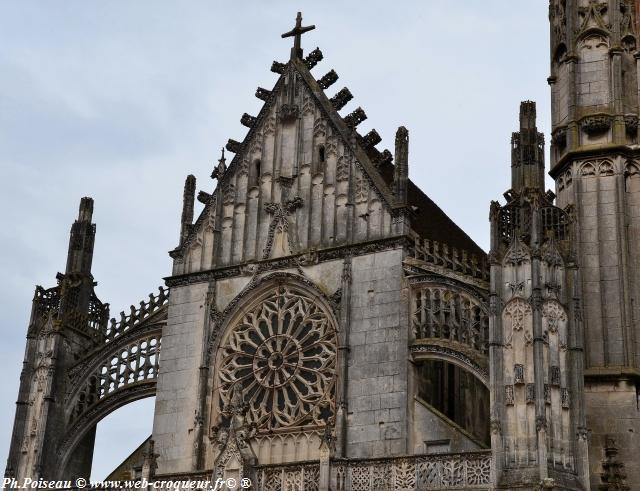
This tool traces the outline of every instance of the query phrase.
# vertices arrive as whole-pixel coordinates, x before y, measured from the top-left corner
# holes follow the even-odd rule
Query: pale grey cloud
[[[331,1],[230,2],[190,1],[39,2],[26,0],[0,3],[0,203],[3,219],[0,262],[4,277],[0,287],[3,316],[0,351],[4,364],[0,409],[0,460],[6,458],[30,304],[34,284],[53,285],[56,272],[64,267],[69,228],[82,195],[94,196],[98,230],[94,266],[98,294],[112,305],[113,314],[148,295],[171,270],[167,251],[176,245],[183,179],[194,172],[200,189],[211,190],[210,170],[227,138],[242,139],[246,130],[238,122],[243,111],[256,115],[262,103],[253,96],[257,85],[270,89],[277,77],[269,71],[272,59],[287,60],[291,40],[280,40],[280,33],[290,29],[298,9],[318,28],[305,36],[304,47],[321,46],[326,59],[313,70],[319,77],[333,67],[341,78],[328,92],[332,94],[347,84],[356,98],[343,110],[343,114],[361,105],[370,117],[360,128],[365,132],[375,127],[384,139],[379,148],[392,147],[396,127],[402,124],[410,129],[410,176],[485,249],[488,244],[488,204],[509,186],[509,137],[516,127],[519,100],[537,99],[541,129],[549,129],[547,13],[545,3],[529,0],[438,0],[345,2]],[[148,434],[152,412],[149,400],[132,408],[124,408],[99,425],[95,476],[103,476]],[[113,429],[127,425],[125,434]]]

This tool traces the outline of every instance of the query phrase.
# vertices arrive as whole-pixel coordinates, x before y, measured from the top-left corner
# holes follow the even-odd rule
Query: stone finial
[[[185,181],[183,196],[183,205],[181,221],[181,243],[185,239],[189,231],[193,221],[196,182],[196,178],[192,175],[188,175]]]
[[[226,166],[225,151],[224,146],[221,150],[221,157],[218,161],[218,165],[214,169],[211,175],[211,179],[215,178],[219,181],[221,180],[226,171]]]
[[[79,210],[78,221],[85,222],[91,222],[92,218],[93,208],[94,202],[92,198],[88,197],[82,197],[80,203]]]
[[[512,189],[519,193],[526,189],[532,189],[544,193],[544,135],[537,131],[536,120],[536,103],[531,101],[523,101],[520,106],[520,131],[513,133],[511,141],[512,149],[512,160],[511,164],[512,174]]]
[[[395,146],[395,163],[393,187],[396,205],[405,205],[407,201],[408,173],[408,155],[409,137],[408,130],[402,126],[396,131]]]
[[[521,129],[534,128],[536,127],[536,103],[532,101],[522,101],[520,108],[520,125]]]
[[[72,224],[67,258],[66,273],[81,273],[90,274],[92,261],[95,236],[95,225],[91,223],[94,203],[93,199],[89,197],[83,197],[80,202],[78,216],[77,220]]]

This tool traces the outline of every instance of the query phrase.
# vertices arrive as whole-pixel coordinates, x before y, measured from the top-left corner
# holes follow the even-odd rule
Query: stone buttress
[[[491,285],[490,290],[491,422],[496,484],[499,489],[537,489],[542,484],[550,489],[581,489],[588,484],[587,445],[584,423],[582,326],[580,315],[580,282],[575,257],[574,229],[570,211],[553,206],[554,193],[544,191],[544,137],[537,131],[535,103],[523,102],[520,109],[520,130],[512,136],[512,188],[505,193],[506,203],[503,207],[494,201],[491,206]]]

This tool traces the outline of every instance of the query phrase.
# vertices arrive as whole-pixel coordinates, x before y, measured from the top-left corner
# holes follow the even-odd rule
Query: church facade
[[[397,128],[394,152],[375,148],[381,139],[375,130],[360,135],[358,125],[368,117],[360,107],[345,116],[339,112],[353,96],[346,87],[327,95],[339,76],[332,70],[317,79],[311,72],[324,56],[318,48],[305,55],[301,49],[302,18],[286,36],[295,38],[289,60],[270,67],[280,77],[272,89],[257,88],[256,96],[265,102],[257,116],[244,114],[240,121],[249,129],[242,143],[230,139],[211,177],[217,181],[211,193],[197,190],[194,176],[186,178],[178,246],[170,254],[174,267],[163,288],[111,320],[108,306],[95,295],[91,266],[96,229],[92,222],[93,200],[84,197],[72,228],[66,268],[53,288],[36,287],[5,477],[60,479],[89,477],[97,422],[123,405],[152,395],[156,398],[152,434],[111,476],[117,479],[248,479],[258,491],[505,489],[609,490],[640,489],[640,468],[635,465],[640,448],[640,147],[638,143],[639,52],[637,46],[640,3],[624,0],[550,0],[552,123],[550,172],[556,191],[545,190],[544,136],[537,131],[535,103],[522,102],[518,131],[512,134],[511,182],[502,201],[488,204],[491,250],[485,253],[409,179],[409,131]],[[203,206],[194,221],[196,200]]]

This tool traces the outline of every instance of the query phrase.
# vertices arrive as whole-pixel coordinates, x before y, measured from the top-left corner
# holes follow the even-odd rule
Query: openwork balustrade
[[[100,301],[93,291],[90,296],[87,311],[83,312],[77,309],[79,298],[79,291],[77,287],[70,287],[66,289],[66,295],[61,295],[61,286],[45,289],[37,285],[34,297],[35,315],[34,322],[39,323],[45,321],[49,315],[53,315],[69,327],[94,334],[104,332],[108,323],[109,313],[109,304]]]
[[[148,318],[156,312],[168,302],[169,292],[168,288],[158,287],[159,292],[157,295],[149,294],[149,301],[140,301],[140,307],[136,307],[131,305],[129,314],[125,314],[125,311],[121,312],[119,320],[112,318],[105,332],[105,342],[111,341]]]
[[[127,316],[123,313],[119,322],[112,318],[109,328],[104,331],[103,344],[88,354],[86,358],[80,361],[69,370],[68,375],[72,388],[67,396],[68,412],[68,422],[73,423],[98,407],[98,403],[117,392],[121,393],[128,392],[122,397],[135,397],[135,392],[143,396],[154,390],[159,366],[159,359],[161,343],[162,327],[165,317],[161,315],[157,315],[168,301],[168,290],[160,287],[158,295],[149,294],[149,301],[140,301],[140,308],[131,307],[131,314]]]
[[[340,459],[330,461],[331,489],[337,491],[399,491],[458,490],[488,490],[491,486],[491,451],[482,451],[470,453],[422,455],[385,459],[358,460]],[[259,466],[256,473],[257,483],[255,490],[260,491],[315,491],[319,490],[320,465],[315,463],[274,466]]]
[[[310,463],[306,464],[281,466],[273,466],[258,468],[256,473],[257,481],[256,491],[280,491],[284,490],[293,491],[318,491],[319,487],[319,480],[320,468],[318,463]]]
[[[458,342],[484,354],[488,353],[488,340],[489,318],[488,313],[479,300],[470,295],[441,286],[429,285],[423,285],[413,291],[413,308],[412,321],[414,336],[418,339],[440,339]]]
[[[489,280],[489,265],[485,257],[479,258],[475,255],[471,255],[466,251],[451,247],[447,244],[432,240],[427,239],[415,238],[414,255],[415,258],[431,264],[445,268],[458,273],[487,281]]]
[[[462,490],[484,490],[490,488],[491,478],[491,452],[487,451],[474,453],[429,455],[390,459],[362,461],[350,461],[334,462],[336,481],[336,491],[408,491],[453,489]]]

